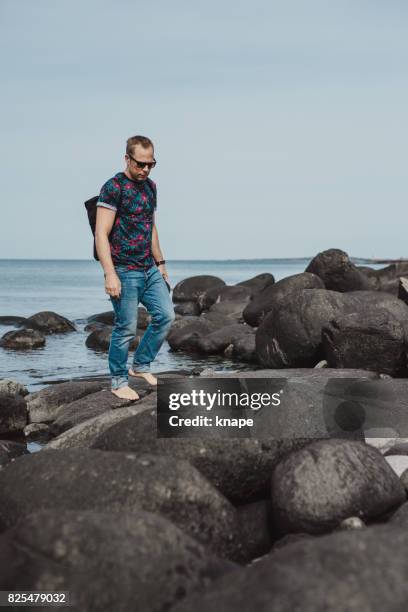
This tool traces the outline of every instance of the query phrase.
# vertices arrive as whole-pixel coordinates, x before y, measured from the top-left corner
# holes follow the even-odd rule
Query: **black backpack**
[[[97,207],[96,205],[100,196],[95,196],[85,202],[84,204],[87,211],[88,219],[94,238],[93,245],[93,255],[95,260],[99,261],[99,258],[97,254],[95,242],[95,231],[96,223]],[[153,192],[154,202],[154,207],[156,204],[156,188],[154,182],[149,178],[147,178],[148,183]],[[114,223],[118,214],[120,210],[120,206],[116,213]],[[114,226],[113,224],[112,230]]]

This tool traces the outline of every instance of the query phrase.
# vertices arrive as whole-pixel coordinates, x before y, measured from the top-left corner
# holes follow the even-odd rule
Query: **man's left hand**
[[[164,279],[168,282],[169,282],[168,278],[169,279],[165,264],[162,264],[158,266],[158,268],[162,275]]]

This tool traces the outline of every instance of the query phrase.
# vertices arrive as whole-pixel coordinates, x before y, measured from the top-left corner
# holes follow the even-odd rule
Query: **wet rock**
[[[163,517],[145,512],[111,514],[106,512],[44,511],[27,516],[0,538],[0,557],[3,569],[0,584],[2,590],[68,590],[76,610],[111,610],[117,612],[128,612],[132,610],[147,612],[163,612],[189,594],[207,587],[215,578],[235,569],[235,564],[213,556],[201,545]]]
[[[370,289],[371,285],[369,281],[364,274],[359,271],[355,265],[351,262],[347,253],[338,249],[329,249],[318,254],[307,266],[306,271],[318,275],[323,281],[326,289],[342,292]]]
[[[48,450],[19,458],[0,471],[0,528],[4,530],[16,523],[19,518],[31,512],[46,509],[77,510],[92,510],[108,512],[131,512],[143,510],[160,514],[166,517],[188,534],[221,556],[237,560],[241,558],[242,554],[237,535],[237,514],[234,508],[211,484],[208,480],[186,461],[168,460],[168,457],[123,453],[111,453],[77,448],[69,450]]]
[[[231,357],[236,360],[244,362],[253,363],[258,363],[258,357],[256,352],[255,339],[255,333],[246,333],[246,334],[233,338],[232,344]]]
[[[25,396],[28,394],[28,390],[23,384],[18,382],[11,379],[0,379],[0,394],[4,394],[16,396],[16,395]]]
[[[206,290],[204,294],[199,299],[199,304],[202,310],[209,310],[212,305],[216,303],[232,301],[239,302],[249,302],[253,293],[249,287],[241,285],[217,285],[219,286],[212,287]]]
[[[111,310],[100,313],[89,316],[87,320],[89,324],[90,323],[99,323],[104,325],[113,326],[114,318],[114,310]]]
[[[22,431],[26,425],[28,417],[26,400],[21,396],[17,395],[15,396],[2,393],[0,395],[0,434],[7,434]]]
[[[172,350],[176,351],[197,352],[197,346],[199,338],[210,333],[215,330],[215,325],[209,321],[201,320],[201,317],[194,317],[195,321],[193,322],[187,322],[183,325],[174,325],[167,336],[167,341]]]
[[[23,454],[29,454],[25,444],[13,441],[5,440],[0,440],[0,469],[4,466]]]
[[[110,342],[112,331],[112,327],[108,326],[103,326],[105,327],[99,329],[95,329],[87,338],[85,343],[87,347],[96,350],[109,351]],[[136,335],[130,343],[129,350],[135,350],[139,344],[141,337],[140,335]],[[137,334],[139,330],[135,330]]]
[[[44,311],[37,313],[26,319],[24,323],[24,328],[38,330],[46,334],[61,333],[71,332],[76,330],[75,326],[66,318],[52,311]]]
[[[254,612],[291,612],[295,611],[310,612],[340,612],[385,611],[400,612],[408,599],[408,561],[406,553],[408,542],[408,531],[389,526],[379,526],[366,529],[339,532],[319,537],[305,538],[273,552],[250,566],[223,577],[212,585],[203,593],[188,597],[173,608],[171,612],[212,612],[215,608],[224,612]]]
[[[301,273],[284,278],[274,284],[268,286],[256,296],[245,308],[243,312],[243,318],[246,323],[254,327],[259,326],[267,314],[272,310],[276,310],[290,301],[292,301],[291,294],[296,291],[303,289],[324,289],[324,283],[318,276],[308,273]]]
[[[121,399],[116,396],[108,389],[103,389],[95,393],[89,394],[70,403],[64,405],[56,420],[54,420],[51,426],[51,432],[54,437],[73,427],[89,419],[100,415],[106,412],[131,405],[137,402]],[[154,402],[155,407],[157,402],[156,398],[157,394],[153,393],[154,397],[149,399],[149,403]],[[143,393],[139,392],[139,397],[143,398]],[[141,399],[136,401],[140,403]]]
[[[26,398],[30,422],[48,423],[56,419],[60,411],[62,405],[70,403],[87,395],[98,391],[109,386],[109,381],[80,381],[60,383],[49,386],[37,392],[30,393]]]
[[[257,294],[264,290],[267,286],[275,284],[275,279],[272,273],[262,273],[250,279],[240,282],[235,285],[240,286],[248,287],[251,291],[252,296]]]
[[[207,354],[221,354],[230,344],[234,344],[238,339],[248,335],[254,336],[253,330],[245,324],[231,324],[220,329],[198,338],[196,346],[199,352]]]
[[[213,313],[222,315],[228,317],[231,321],[244,323],[243,316],[243,310],[245,309],[247,302],[239,300],[219,302],[212,305],[209,310],[209,313]]]
[[[181,302],[198,301],[200,297],[204,294],[206,290],[212,287],[222,285],[224,287],[225,283],[221,278],[210,275],[197,275],[183,280],[177,283],[173,290],[173,302]]]
[[[402,483],[379,452],[363,442],[331,439],[317,441],[283,459],[274,470],[272,477],[271,495],[274,518],[277,526],[283,533],[294,532],[322,533],[335,529],[344,518],[356,516],[364,520],[378,517],[403,503],[406,497]]]
[[[44,336],[40,331],[28,329],[27,330],[21,329],[15,331],[11,331],[4,334],[0,340],[0,346],[7,349],[25,350],[39,348],[44,346],[46,341]]]
[[[173,311],[177,314],[185,316],[199,316],[201,311],[200,305],[195,301],[188,302],[183,302],[176,304]]]
[[[0,325],[10,326],[11,325],[15,326],[19,326],[23,324],[26,320],[26,318],[25,317],[17,316],[12,316],[8,315],[10,316],[0,316]]]
[[[341,368],[364,368],[396,376],[405,372],[405,335],[403,327],[395,316],[386,309],[377,309],[372,311],[367,310],[360,312],[336,317],[322,328],[322,337],[325,356],[330,367]]]

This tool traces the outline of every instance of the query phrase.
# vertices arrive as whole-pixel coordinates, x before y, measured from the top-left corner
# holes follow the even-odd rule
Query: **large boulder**
[[[234,559],[240,559],[242,555],[237,536],[237,514],[234,508],[199,471],[186,461],[170,460],[166,456],[140,455],[125,453],[108,453],[96,450],[72,449],[68,450],[49,450],[18,458],[0,471],[0,530],[8,528],[24,515],[41,509],[76,510],[87,510],[116,512],[144,510],[164,515],[187,533],[220,555]]]
[[[267,286],[275,284],[275,279],[272,273],[262,273],[246,280],[236,283],[237,286],[241,286],[248,287],[251,291],[252,297],[264,290]]]
[[[89,335],[86,339],[85,343],[88,348],[95,350],[108,351],[109,349],[112,331],[112,327],[108,326],[103,327],[98,329],[94,329]],[[139,344],[141,339],[141,332],[137,329],[135,329],[136,334],[129,344],[129,350],[135,350]]]
[[[224,316],[230,319],[230,323],[235,322],[244,322],[243,317],[243,312],[248,302],[240,300],[233,300],[229,301],[217,302],[210,307],[208,312]]]
[[[24,350],[36,349],[44,346],[46,342],[44,334],[37,330],[27,329],[19,329],[14,331],[10,331],[3,335],[0,340],[0,346],[7,349]]]
[[[392,313],[385,309],[377,309],[337,316],[322,328],[322,335],[324,351],[327,362],[330,367],[341,368],[364,368],[395,376],[406,372],[405,335],[402,325]]]
[[[19,395],[10,395],[6,393],[0,393],[0,434],[9,434],[23,431],[28,419],[27,405],[25,399]]]
[[[103,389],[95,393],[89,394],[70,403],[63,406],[58,416],[53,422],[51,426],[51,435],[56,436],[71,428],[92,418],[103,414],[108,411],[116,410],[130,405],[135,403],[134,400],[128,400],[122,399],[113,394],[110,389]],[[142,403],[147,407],[157,404],[157,394],[153,393],[143,400],[139,398],[138,403]],[[143,397],[147,392],[139,392],[139,397]]]
[[[320,253],[312,259],[305,271],[315,274],[321,278],[326,288],[334,291],[345,292],[359,290],[371,289],[371,284],[367,277],[351,262],[347,253],[338,249],[330,249]]]
[[[204,294],[200,297],[198,302],[202,310],[209,310],[212,305],[216,303],[232,301],[249,302],[253,293],[249,287],[241,285],[217,285],[206,290]]]
[[[105,512],[54,510],[45,510],[25,516],[18,524],[0,537],[0,562],[2,567],[0,586],[1,590],[69,591],[71,604],[75,610],[93,610],[123,612],[164,612],[185,596],[209,586],[213,579],[235,569],[234,563],[219,559],[210,553],[201,545],[163,517],[145,512],[112,514]]]
[[[157,438],[157,421],[156,410],[146,410],[119,422],[103,432],[92,444],[93,448],[108,451],[126,451],[138,454],[151,453],[177,459],[184,459],[194,466],[229,499],[242,502],[267,494],[270,487],[270,476],[273,468],[282,457],[309,442],[309,440],[295,439],[279,440],[265,432],[264,437],[259,439],[239,438]]]
[[[198,302],[201,297],[209,288],[217,286],[224,286],[226,283],[221,278],[210,275],[199,275],[187,278],[177,283],[173,290],[172,298],[174,302],[185,302],[194,301]]]
[[[26,445],[19,442],[8,440],[0,440],[0,469],[4,466],[18,457],[24,454],[29,454]]]
[[[201,336],[205,336],[207,335],[216,329],[216,325],[210,321],[203,319],[200,317],[191,317],[195,321],[190,321],[190,316],[189,319],[184,325],[174,325],[167,336],[167,341],[172,350],[177,351],[198,352],[197,345]],[[179,321],[174,322],[179,324]]]
[[[255,333],[245,333],[245,334],[233,337],[230,347],[225,348],[224,355],[238,361],[258,364],[258,357],[256,352],[255,337]]]
[[[220,354],[230,345],[235,343],[239,339],[247,335],[254,336],[254,332],[253,329],[245,324],[237,324],[231,324],[220,329],[199,337],[196,344],[198,352],[209,354]]]
[[[0,325],[11,326],[16,326],[16,327],[21,325],[26,321],[26,317],[17,316],[8,315],[4,316],[0,316]]]
[[[202,593],[188,597],[173,608],[171,612],[212,612],[216,609],[225,612],[295,612],[401,612],[405,610],[408,599],[408,557],[406,553],[408,545],[408,530],[389,526],[379,526],[366,529],[342,531],[319,537],[305,538],[282,547],[247,567],[222,577]]]
[[[274,518],[278,529],[285,533],[295,532],[322,533],[332,530],[344,519],[351,516],[357,516],[363,519],[374,519],[399,506],[405,501],[406,495],[402,483],[378,450],[362,442],[334,439],[316,441],[284,458],[275,468],[272,477],[271,495]]]
[[[181,302],[176,304],[174,308],[174,313],[184,316],[199,316],[201,311],[200,305],[195,301],[188,302]]]
[[[60,412],[63,405],[68,404],[87,395],[101,390],[110,384],[105,381],[98,380],[96,381],[80,381],[60,383],[48,386],[36,392],[30,393],[26,398],[30,422],[39,422],[47,423],[55,420]]]
[[[289,296],[295,291],[303,289],[324,289],[324,283],[318,276],[308,273],[301,273],[284,278],[274,284],[267,285],[266,288],[256,295],[252,301],[246,306],[243,312],[243,318],[245,322],[254,327],[258,327],[268,313],[272,310],[277,310],[283,305],[287,304],[293,299]]]
[[[38,313],[37,313],[26,319],[23,324],[25,328],[38,330],[46,334],[63,333],[75,331],[76,329],[72,322],[66,318],[52,311],[43,311]]]

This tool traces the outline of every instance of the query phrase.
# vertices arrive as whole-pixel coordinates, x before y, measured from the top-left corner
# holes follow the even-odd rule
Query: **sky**
[[[0,0],[0,64],[2,91],[0,96],[1,222],[0,258],[91,259],[92,239],[83,202],[98,193],[104,182],[124,168],[125,139],[138,133],[154,140],[157,165],[151,174],[159,189],[156,220],[161,248],[166,259],[234,259],[308,257],[328,248],[341,248],[354,257],[408,257],[406,222],[407,186],[408,31],[407,6],[403,0],[341,0],[231,1],[151,0]]]

